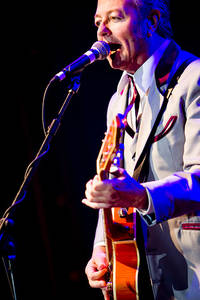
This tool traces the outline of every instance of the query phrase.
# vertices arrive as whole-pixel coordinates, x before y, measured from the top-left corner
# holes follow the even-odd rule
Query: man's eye
[[[98,27],[100,26],[101,22],[100,20],[96,20],[95,22],[95,26]]]
[[[111,16],[110,19],[115,22],[121,21],[123,19],[121,17],[117,16]]]

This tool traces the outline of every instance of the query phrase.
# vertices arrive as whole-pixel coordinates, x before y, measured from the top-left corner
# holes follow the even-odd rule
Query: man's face
[[[102,40],[110,44],[111,50],[119,49],[115,53],[108,56],[108,60],[112,68],[116,69],[125,70],[134,73],[143,63],[147,58],[147,47],[145,29],[145,23],[142,19],[134,4],[134,0],[98,0],[97,10],[95,16],[95,23],[98,28],[97,34],[98,40]]]

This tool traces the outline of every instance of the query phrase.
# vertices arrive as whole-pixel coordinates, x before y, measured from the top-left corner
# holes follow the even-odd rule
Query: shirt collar
[[[121,94],[125,86],[128,82],[128,75],[132,77],[134,81],[139,94],[141,98],[148,92],[149,88],[150,87],[154,76],[155,70],[158,64],[166,49],[170,42],[170,40],[165,40],[162,44],[153,54],[134,74],[131,74],[126,71],[123,72],[122,76],[118,85],[118,92]]]

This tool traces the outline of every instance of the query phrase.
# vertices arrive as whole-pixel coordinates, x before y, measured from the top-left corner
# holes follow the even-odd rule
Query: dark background
[[[26,200],[17,209],[14,216],[15,224],[13,231],[17,249],[17,254],[14,266],[14,273],[17,295],[19,300],[44,299],[79,299],[83,297],[87,299],[102,299],[100,292],[89,288],[84,272],[85,265],[90,257],[97,218],[97,212],[82,205],[81,200],[84,196],[85,183],[95,174],[96,159],[106,127],[105,122],[107,105],[110,98],[114,92],[121,73],[110,69],[106,60],[89,66],[82,74],[81,85],[78,95],[74,96],[66,112],[61,126],[51,145],[50,151],[40,164],[28,190]],[[96,40],[96,30],[93,24],[93,17],[96,6],[96,1],[87,2],[83,1],[63,2],[55,1],[45,6],[44,2],[27,1],[26,5],[18,3],[9,3],[2,10],[3,23],[1,27],[2,72],[1,99],[2,106],[1,115],[1,195],[2,193],[0,208],[1,215],[13,200],[22,182],[24,173],[27,166],[35,156],[44,138],[41,119],[41,107],[43,93],[48,82],[53,75],[88,50]],[[199,16],[195,1],[191,1],[184,6],[185,2],[177,1],[172,7],[172,18],[175,40],[185,49],[199,56]],[[54,117],[66,92],[66,85],[62,84],[49,93],[46,109],[48,120]],[[11,299],[3,267],[0,263],[0,299]]]

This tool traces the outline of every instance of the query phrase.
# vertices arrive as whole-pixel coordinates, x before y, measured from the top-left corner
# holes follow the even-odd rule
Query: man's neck
[[[149,57],[148,58],[153,55],[153,54],[166,40],[166,39],[162,37],[155,33],[151,39],[150,38],[149,45],[149,55],[148,53]]]

